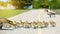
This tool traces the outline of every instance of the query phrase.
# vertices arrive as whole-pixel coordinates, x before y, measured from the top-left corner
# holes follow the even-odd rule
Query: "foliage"
[[[23,9],[25,5],[31,4],[32,2],[33,1],[25,0],[12,0],[12,5],[16,6],[18,10],[19,9]]]
[[[60,0],[37,0],[39,1],[34,0],[33,3],[33,8],[45,8],[56,9],[60,9]]]

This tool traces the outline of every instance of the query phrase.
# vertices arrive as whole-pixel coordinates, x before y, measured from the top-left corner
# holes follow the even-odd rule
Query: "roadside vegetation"
[[[19,14],[29,11],[26,9],[24,10],[22,9],[18,10],[0,10],[0,17],[6,18],[14,16],[18,14]]]
[[[54,11],[58,14],[60,15],[60,9],[55,9],[57,10],[52,10]]]

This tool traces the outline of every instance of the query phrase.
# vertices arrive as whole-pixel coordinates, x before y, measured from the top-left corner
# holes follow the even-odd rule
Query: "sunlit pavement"
[[[44,21],[54,20],[56,22],[56,26],[55,27],[47,26],[49,27],[45,28],[40,29],[42,28],[37,29],[29,28],[19,28],[12,30],[0,30],[0,34],[60,34],[60,18],[59,20],[60,16],[58,15],[56,15],[56,17],[49,18],[48,14],[47,16],[46,13],[45,14],[44,9],[38,9],[36,10],[31,10],[27,12],[21,14],[8,18],[10,20],[19,22],[21,19],[24,23],[26,21],[30,22],[35,21],[39,21],[37,20],[41,21],[46,20]]]
[[[37,34],[38,32],[38,30],[37,29],[33,29],[29,28],[31,29],[21,28],[16,28],[18,29],[10,30],[0,30],[0,34]]]

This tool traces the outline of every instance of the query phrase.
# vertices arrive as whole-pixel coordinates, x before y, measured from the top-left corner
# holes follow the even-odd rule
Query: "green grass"
[[[24,12],[27,12],[29,10],[0,10],[0,17],[6,18],[17,15],[18,14],[20,14]]]
[[[53,10],[60,15],[60,9],[55,9],[57,10]]]

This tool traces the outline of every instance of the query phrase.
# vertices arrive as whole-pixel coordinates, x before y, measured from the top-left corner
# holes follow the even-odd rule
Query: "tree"
[[[56,9],[60,9],[60,0],[33,0],[33,8],[45,8]]]
[[[33,2],[33,8],[43,8],[48,6],[49,4],[48,0],[37,0],[39,1],[35,0]]]
[[[56,2],[56,0],[52,0],[50,3],[50,5],[49,5],[51,9],[55,9],[56,7],[57,0]]]
[[[30,4],[31,4],[32,1],[24,0],[12,0],[12,5],[16,6],[18,10],[19,9],[23,9],[25,5]]]

